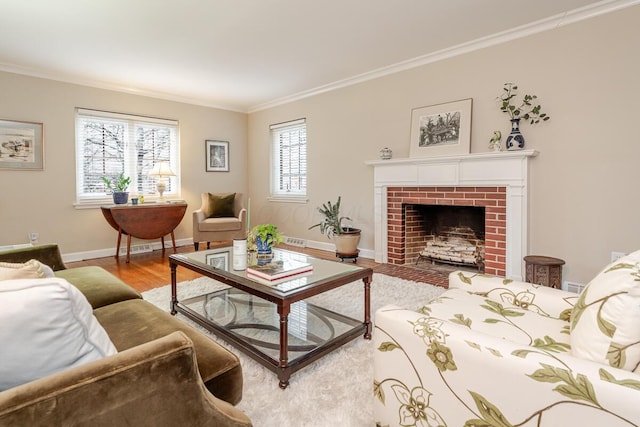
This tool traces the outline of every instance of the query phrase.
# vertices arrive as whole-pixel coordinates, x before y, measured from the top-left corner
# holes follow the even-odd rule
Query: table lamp
[[[163,194],[166,189],[166,184],[163,177],[168,177],[175,176],[175,174],[167,162],[157,162],[154,166],[150,172],[149,171],[149,176],[158,177],[157,184],[157,189],[160,195],[160,199],[163,200]]]

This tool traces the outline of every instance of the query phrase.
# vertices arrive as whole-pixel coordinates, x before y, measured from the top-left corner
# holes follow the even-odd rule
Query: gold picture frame
[[[411,134],[410,157],[423,157],[446,156],[469,154],[470,149],[472,98],[457,101],[412,109],[411,120]]]

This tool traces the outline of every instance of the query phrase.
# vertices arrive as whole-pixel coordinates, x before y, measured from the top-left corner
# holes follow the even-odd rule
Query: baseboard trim
[[[63,262],[74,262],[106,257],[115,256],[116,250],[115,245],[114,247],[80,252],[68,253],[62,254]],[[178,247],[190,245],[194,245],[192,238],[187,238],[185,239],[180,239],[176,240],[176,246]],[[162,249],[162,245],[160,241],[149,243],[145,241],[145,244],[150,244],[152,250],[158,250]],[[165,249],[171,249],[172,247],[171,241],[165,239]],[[126,256],[126,246],[124,251],[120,251],[120,256]]]
[[[307,240],[306,243],[307,243],[306,247],[308,248],[322,250],[329,252],[335,252],[335,244],[331,241],[321,241]],[[359,257],[370,259],[375,259],[375,251],[370,249],[365,249],[359,248]]]
[[[62,258],[64,262],[75,262],[112,256],[115,256],[116,250],[115,245],[114,247],[81,252],[67,253],[62,254]],[[322,250],[329,252],[335,252],[335,244],[331,241],[322,241],[306,240],[306,248]],[[375,250],[359,248],[359,257],[370,259],[375,259]],[[179,247],[193,245],[193,238],[177,239],[175,245]],[[159,241],[151,243],[143,243],[151,245],[152,250],[159,250],[163,247]],[[165,239],[165,248],[171,248],[171,242]],[[124,252],[120,251],[121,256],[126,255],[126,248]]]

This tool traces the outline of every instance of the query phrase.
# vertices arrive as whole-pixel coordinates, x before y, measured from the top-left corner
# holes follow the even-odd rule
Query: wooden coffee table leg
[[[284,390],[289,384],[289,380],[291,373],[288,364],[288,315],[290,311],[290,304],[284,304],[282,305],[278,305],[278,312],[280,319],[280,354],[278,378],[279,378],[279,387]]]
[[[370,287],[372,279],[372,276],[368,276],[363,279],[364,285],[364,320],[366,327],[365,331],[364,338],[370,340],[372,336],[372,330],[371,313],[370,304],[371,300],[370,295]]]
[[[176,305],[178,301],[177,298],[177,276],[176,272],[177,268],[177,264],[175,264],[170,261],[171,279],[171,302],[170,306],[171,310],[171,314],[174,315],[177,313],[176,309]]]

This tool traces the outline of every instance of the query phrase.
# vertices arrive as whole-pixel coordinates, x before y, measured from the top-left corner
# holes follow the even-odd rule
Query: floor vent
[[[584,284],[573,282],[568,281],[564,281],[563,285],[563,289],[569,292],[575,293],[577,294],[581,293],[585,286]]]
[[[135,245],[131,246],[130,250],[130,254],[141,253],[152,252],[152,249],[150,244],[142,244],[140,245]],[[126,246],[122,246],[120,250],[121,255],[122,253],[126,254]]]
[[[284,243],[293,246],[304,248],[306,247],[306,240],[298,238],[290,237],[286,237]]]

